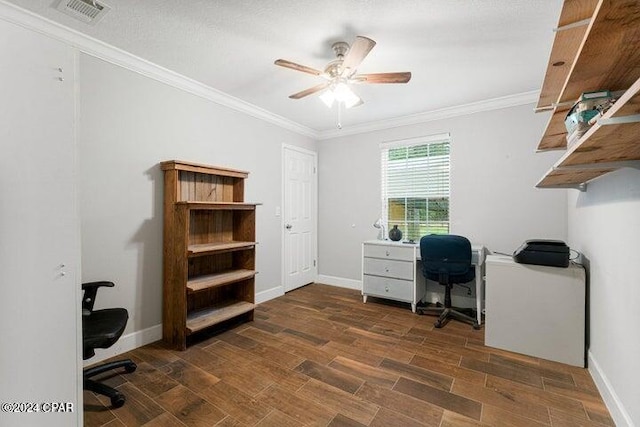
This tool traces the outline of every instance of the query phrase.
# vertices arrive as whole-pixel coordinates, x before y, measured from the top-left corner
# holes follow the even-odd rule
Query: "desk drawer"
[[[363,293],[367,295],[379,296],[379,297],[410,302],[413,302],[414,285],[412,280],[402,280],[376,276],[364,275],[363,278]]]
[[[402,261],[387,259],[372,258],[364,257],[363,268],[365,274],[408,280],[413,280],[414,276],[414,263],[409,261]]]
[[[409,261],[413,262],[415,252],[413,246],[409,246],[405,247],[388,245],[368,244],[364,244],[364,257],[369,257],[385,259],[389,259]]]

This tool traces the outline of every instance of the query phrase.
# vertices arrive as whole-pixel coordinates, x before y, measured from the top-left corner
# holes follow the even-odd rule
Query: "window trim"
[[[385,149],[404,147],[431,143],[438,142],[442,142],[446,141],[451,142],[451,136],[449,132],[444,133],[406,139],[390,141],[382,142],[379,145],[380,150]]]

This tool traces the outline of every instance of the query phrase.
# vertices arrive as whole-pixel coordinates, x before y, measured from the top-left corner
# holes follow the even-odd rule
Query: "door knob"
[[[288,230],[291,230],[292,229],[292,225],[290,224],[286,224],[285,228]]]

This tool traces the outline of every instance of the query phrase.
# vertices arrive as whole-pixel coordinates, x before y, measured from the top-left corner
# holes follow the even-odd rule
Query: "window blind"
[[[450,134],[443,134],[422,138],[381,144],[381,182],[382,216],[388,230],[395,225],[402,231],[404,240],[418,241],[423,235],[434,233],[445,234],[449,232],[450,163]]]

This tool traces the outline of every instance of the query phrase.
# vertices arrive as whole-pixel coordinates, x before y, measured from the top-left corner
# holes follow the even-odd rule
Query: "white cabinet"
[[[395,242],[374,240],[365,242],[362,249],[363,257],[363,286],[362,290],[363,300],[366,304],[368,296],[378,297],[410,303],[414,313],[417,303],[425,295],[425,286],[424,281],[416,281],[416,246]]]
[[[572,365],[584,367],[585,357],[585,273],[583,267],[573,263],[567,268],[540,266],[515,263],[511,257],[490,255],[486,260],[486,287],[485,344],[490,346]]]

